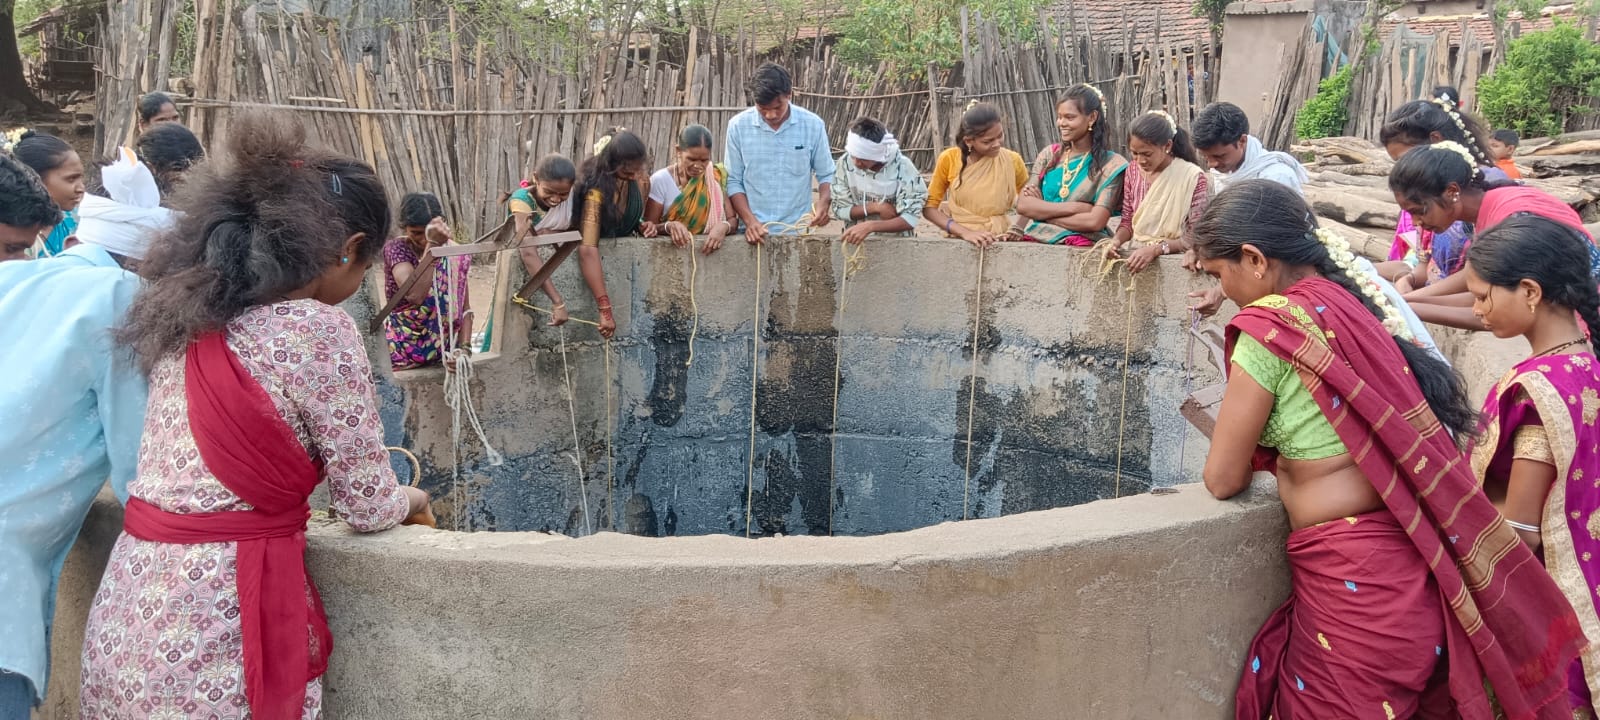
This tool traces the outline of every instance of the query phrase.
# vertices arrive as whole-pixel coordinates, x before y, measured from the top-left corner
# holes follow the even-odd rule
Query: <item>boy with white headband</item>
[[[871,118],[861,118],[852,125],[846,141],[846,151],[836,160],[835,187],[832,199],[832,215],[848,225],[841,238],[847,243],[859,243],[872,233],[910,235],[928,198],[928,185],[913,163],[900,152],[898,142],[883,124]]]

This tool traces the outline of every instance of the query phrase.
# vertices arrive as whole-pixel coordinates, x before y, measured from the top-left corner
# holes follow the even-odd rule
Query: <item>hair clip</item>
[[[330,173],[330,182],[332,191],[334,195],[342,195],[342,182],[337,172],[333,173]]]
[[[974,98],[965,106],[964,111],[970,111],[979,104],[980,101],[978,99]]]
[[[528,180],[524,179],[520,181],[519,185],[522,189],[526,189],[531,188],[533,184]]]

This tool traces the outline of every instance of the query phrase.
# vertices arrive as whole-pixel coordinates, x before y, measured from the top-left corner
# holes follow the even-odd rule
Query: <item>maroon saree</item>
[[[1534,556],[1486,498],[1449,435],[1431,411],[1393,339],[1369,310],[1343,287],[1320,277],[1299,281],[1281,297],[1242,309],[1228,327],[1229,352],[1242,331],[1293,366],[1357,464],[1384,500],[1387,512],[1360,516],[1356,521],[1386,514],[1407,535],[1420,563],[1390,567],[1390,572],[1415,573],[1427,569],[1442,598],[1445,643],[1437,650],[1448,662],[1448,698],[1423,695],[1419,709],[1422,715],[1489,720],[1494,712],[1484,682],[1486,678],[1500,707],[1511,720],[1572,718],[1566,695],[1566,670],[1585,642],[1571,606]],[[1263,671],[1288,652],[1303,652],[1307,640],[1273,632],[1281,623],[1294,621],[1298,594],[1271,618],[1251,649],[1237,697],[1237,717],[1260,720],[1273,710],[1276,692],[1291,692],[1305,679],[1279,678],[1264,683],[1250,665],[1258,658]],[[1383,608],[1366,609],[1353,601],[1331,608],[1341,624],[1382,623]],[[1369,647],[1360,659],[1370,668],[1388,668],[1393,661],[1384,647]],[[1397,647],[1410,647],[1408,638],[1396,637]],[[1377,548],[1378,539],[1353,546]],[[1415,588],[1395,597],[1415,598]],[[1336,708],[1325,716],[1344,717]],[[1336,521],[1300,531],[1323,529]]]

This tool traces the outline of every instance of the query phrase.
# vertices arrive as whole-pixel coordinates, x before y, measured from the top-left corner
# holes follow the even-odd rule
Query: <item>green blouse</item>
[[[1273,407],[1259,440],[1260,445],[1277,449],[1283,457],[1294,460],[1316,460],[1344,454],[1348,451],[1291,364],[1280,358],[1251,336],[1241,333],[1236,340],[1231,359],[1232,364],[1245,372],[1261,386],[1275,396]]]

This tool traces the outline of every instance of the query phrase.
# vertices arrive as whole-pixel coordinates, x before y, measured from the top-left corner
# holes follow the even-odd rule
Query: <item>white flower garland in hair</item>
[[[1468,144],[1477,145],[1477,139],[1467,128],[1462,117],[1458,112],[1456,103],[1447,95],[1432,98],[1431,102],[1443,109],[1463,134]],[[1469,154],[1469,164],[1476,166],[1477,160]]]
[[[1417,342],[1404,318],[1384,292],[1377,275],[1358,264],[1348,242],[1329,228],[1318,228],[1313,235],[1326,248],[1334,265],[1354,281],[1360,290],[1383,314],[1382,325],[1390,334],[1412,343]]]
[[[1088,83],[1083,84],[1092,92],[1093,92],[1100,101],[1104,104],[1104,93],[1095,85]]]
[[[1453,152],[1459,155],[1467,164],[1470,170],[1475,173],[1478,166],[1477,161],[1473,153],[1466,147],[1459,143],[1452,141],[1446,140],[1427,146],[1431,149],[1444,150]]]
[[[0,134],[0,152],[10,154],[14,147],[28,130],[26,127],[17,127],[10,131]]]
[[[1150,113],[1161,117],[1165,119],[1169,127],[1169,129],[1175,136],[1177,131],[1177,125],[1175,119],[1165,111],[1161,110],[1152,110]]]

